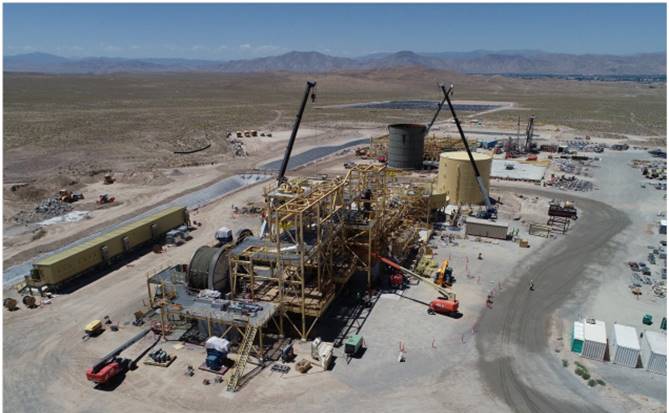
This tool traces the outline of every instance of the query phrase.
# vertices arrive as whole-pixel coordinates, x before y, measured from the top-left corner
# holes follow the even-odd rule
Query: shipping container
[[[30,275],[26,277],[26,285],[33,287],[38,287],[46,285],[55,287],[80,275],[100,265],[110,264],[115,260],[132,250],[151,241],[156,241],[170,230],[188,222],[188,215],[185,207],[169,208],[111,231],[105,234],[50,256],[34,263]]]
[[[592,319],[587,319],[584,323],[584,337],[583,350],[580,356],[595,360],[603,361],[607,350],[607,341],[606,326],[603,321]]]
[[[466,222],[466,235],[473,236],[487,237],[492,238],[506,240],[508,233],[508,224],[505,224],[471,217],[467,217]]]
[[[614,324],[614,363],[632,368],[636,368],[638,366],[640,354],[640,347],[636,329],[632,327],[619,324]]]
[[[645,334],[646,341],[649,351],[649,355],[646,364],[647,370],[662,375],[666,375],[666,334],[661,332],[647,331]]]

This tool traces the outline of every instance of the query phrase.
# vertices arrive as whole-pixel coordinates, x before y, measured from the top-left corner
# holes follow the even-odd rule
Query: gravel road
[[[288,164],[288,170],[291,170],[335,153],[343,149],[364,144],[369,142],[369,138],[363,138],[350,141],[340,145],[316,147],[297,154],[291,154]],[[277,171],[281,168],[282,159],[278,159],[261,165],[256,169],[267,171]]]
[[[571,195],[538,190],[518,189],[523,194],[575,200],[580,212],[579,220],[566,238],[543,246],[551,249],[549,258],[540,259],[530,263],[520,263],[517,267],[517,281],[514,286],[504,290],[495,300],[494,309],[483,314],[478,326],[477,349],[482,356],[479,362],[479,368],[490,390],[513,410],[521,412],[604,412],[607,410],[592,403],[592,394],[586,399],[583,386],[575,386],[563,377],[569,370],[551,366],[548,358],[548,333],[550,316],[564,301],[573,296],[577,286],[587,286],[582,274],[587,265],[604,259],[615,247],[610,240],[630,223],[625,213],[601,202]],[[535,281],[536,289],[531,293],[528,288],[530,279]]]

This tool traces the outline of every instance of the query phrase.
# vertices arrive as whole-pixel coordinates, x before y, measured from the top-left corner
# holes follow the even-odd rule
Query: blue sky
[[[4,55],[41,51],[66,56],[175,57],[228,60],[280,54],[293,50],[313,50],[340,56],[355,56],[384,51],[412,50],[418,52],[527,49],[537,49],[554,52],[627,54],[642,52],[666,51],[666,6],[661,4],[368,4],[11,4],[4,4]]]

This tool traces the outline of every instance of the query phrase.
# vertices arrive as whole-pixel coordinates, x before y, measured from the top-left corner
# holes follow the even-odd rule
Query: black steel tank
[[[388,126],[389,133],[388,156],[388,165],[393,168],[404,169],[422,169],[423,165],[424,147],[424,142],[425,134],[427,129],[425,125],[415,124],[394,124]]]
[[[227,247],[218,247],[202,246],[195,251],[188,268],[187,277],[187,283],[189,287],[196,289],[210,289],[225,292],[229,289],[228,260]]]

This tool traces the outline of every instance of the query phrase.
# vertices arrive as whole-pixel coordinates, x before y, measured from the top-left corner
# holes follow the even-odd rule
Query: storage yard
[[[293,128],[271,132],[279,140],[271,141],[261,128],[228,132],[236,148],[254,159],[223,180],[202,165],[193,191],[183,193],[167,185],[161,207],[123,214],[100,197],[95,217],[110,212],[108,221],[58,223],[69,236],[49,235],[52,247],[35,253],[34,239],[18,246],[15,262],[4,271],[5,373],[4,386],[6,407],[16,411],[195,411],[312,411],[316,405],[334,405],[338,410],[415,411],[449,407],[448,411],[666,411],[666,220],[666,161],[647,145],[620,149],[618,141],[588,136],[587,144],[530,114],[523,139],[495,125],[479,130],[471,112],[514,107],[511,102],[451,102],[452,91],[441,84],[442,104],[415,100],[360,103],[333,109],[435,109],[433,120],[414,118],[357,129],[354,135],[333,136],[300,126],[315,110],[315,84],[307,81]],[[125,188],[118,183],[95,182],[93,188]],[[57,205],[57,218],[73,209]]]

